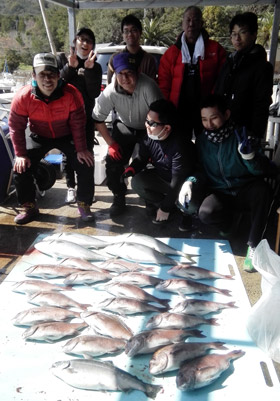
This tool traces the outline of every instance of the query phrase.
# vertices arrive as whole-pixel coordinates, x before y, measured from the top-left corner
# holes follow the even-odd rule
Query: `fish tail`
[[[74,291],[73,286],[64,286],[62,287],[63,291],[73,291],[73,289]]]
[[[202,335],[202,331],[200,330],[195,329],[193,330],[187,330],[186,335],[187,333],[188,337],[193,337],[203,338],[207,337],[203,334]]]
[[[218,292],[222,294],[227,296],[231,296],[231,291],[226,289],[219,289],[219,291]]]
[[[213,343],[216,349],[223,350],[227,350],[229,349],[225,346],[223,345],[226,343],[222,342],[215,342]]]
[[[80,307],[82,310],[86,310],[93,305],[89,304],[81,304]]]
[[[169,304],[170,300],[168,299],[159,299],[158,302],[164,306],[169,309],[170,308]]]
[[[234,280],[234,277],[231,275],[224,275],[223,277],[226,279]]]
[[[157,395],[157,394],[161,389],[162,391],[162,386],[158,385],[146,384],[145,394],[150,398],[155,399]]]
[[[235,305],[235,301],[231,301],[233,302],[228,302],[227,305],[227,307],[232,308],[237,308],[239,307]]]
[[[219,326],[219,323],[217,323],[217,319],[216,318],[212,318],[207,320],[208,324],[213,325]]]
[[[226,355],[232,360],[234,360],[239,358],[245,355],[245,352],[241,350],[236,350],[232,351]]]

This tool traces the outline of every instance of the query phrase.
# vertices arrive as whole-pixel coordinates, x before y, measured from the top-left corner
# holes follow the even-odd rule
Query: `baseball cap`
[[[126,69],[136,71],[136,60],[134,56],[127,52],[122,52],[117,54],[116,54],[113,59],[113,65],[114,69],[117,74],[121,72],[122,70]]]
[[[43,71],[46,70],[56,72],[58,72],[58,66],[56,57],[51,53],[40,53],[35,55],[33,62],[33,66],[35,70],[35,73],[38,74]]]
[[[76,34],[75,37],[76,38],[84,34],[85,35],[87,35],[92,41],[94,48],[95,46],[95,36],[92,30],[88,28],[84,27],[83,27],[79,29]]]

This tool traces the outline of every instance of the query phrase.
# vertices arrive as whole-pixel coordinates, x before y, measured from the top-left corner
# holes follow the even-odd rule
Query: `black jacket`
[[[263,138],[265,134],[267,125],[269,106],[272,100],[271,99],[273,84],[273,67],[267,60],[267,56],[263,46],[255,44],[248,52],[235,52],[230,54],[222,68],[215,87],[215,93],[226,96],[231,113],[232,118],[239,126],[244,126],[256,137]]]

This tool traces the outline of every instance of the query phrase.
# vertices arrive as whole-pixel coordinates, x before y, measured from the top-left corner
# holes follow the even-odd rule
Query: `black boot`
[[[125,211],[126,207],[125,199],[125,195],[121,194],[115,194],[114,197],[113,202],[110,208],[110,216],[117,216],[121,214]]]

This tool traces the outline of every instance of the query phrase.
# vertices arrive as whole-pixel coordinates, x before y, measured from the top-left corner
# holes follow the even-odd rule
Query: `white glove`
[[[178,201],[179,207],[183,209],[183,210],[187,209],[187,208],[192,196],[192,188],[193,182],[189,181],[186,181],[182,186],[180,192],[179,191]]]

